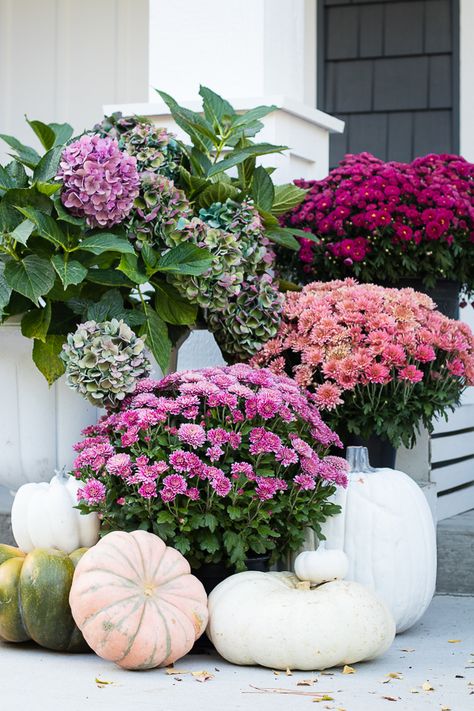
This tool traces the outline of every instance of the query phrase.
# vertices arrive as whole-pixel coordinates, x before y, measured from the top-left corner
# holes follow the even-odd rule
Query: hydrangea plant
[[[338,437],[323,422],[312,398],[289,378],[240,364],[233,366],[175,373],[159,381],[144,379],[138,383],[134,394],[125,398],[117,411],[84,432],[85,438],[75,446],[77,453],[73,474],[84,482],[78,495],[81,512],[97,511],[101,515],[103,531],[144,529],[154,532],[186,555],[192,566],[221,561],[240,570],[245,569],[245,559],[252,554],[270,554],[274,560],[301,547],[307,525],[320,532],[320,524],[340,508],[329,501],[336,487],[347,484],[347,464],[342,458],[327,455],[330,445],[341,445]]]
[[[101,323],[89,321],[79,325],[75,332],[68,335],[67,341],[63,346],[61,357],[66,366],[66,374],[68,385],[97,407],[113,408],[129,394],[134,392],[138,379],[147,375],[151,369],[151,364],[145,350],[145,344],[123,320],[111,319],[113,320]]]

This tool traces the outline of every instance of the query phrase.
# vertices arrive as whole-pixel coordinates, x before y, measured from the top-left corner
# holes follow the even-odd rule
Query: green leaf
[[[175,325],[189,325],[195,323],[197,315],[198,308],[196,304],[192,304],[182,297],[178,291],[173,286],[162,281],[154,281],[153,284],[156,293],[155,308],[159,316],[168,323]]]
[[[58,220],[79,226],[86,228],[85,227],[86,223],[84,218],[75,216],[73,215],[65,209],[60,199],[59,195],[56,195],[54,199],[54,207],[58,216]]]
[[[278,109],[277,105],[262,105],[249,110],[242,114],[237,115],[232,122],[232,127],[235,128],[249,124],[250,124],[264,117],[270,113]]]
[[[43,147],[48,151],[53,147],[55,140],[55,133],[53,129],[49,126],[37,120],[29,120],[27,116],[25,115],[26,120],[36,135],[39,139]]]
[[[53,287],[55,278],[54,273],[54,269],[49,261],[36,255],[32,254],[26,257],[22,260],[13,260],[7,263],[5,267],[4,275],[8,285],[15,291],[29,298],[34,304],[38,306],[39,297],[43,296]]]
[[[226,158],[212,165],[207,174],[210,177],[224,171],[241,163],[249,157],[258,156],[280,152],[288,148],[285,146],[276,145],[265,143],[253,144],[250,146],[232,151]]]
[[[125,274],[119,271],[112,269],[101,269],[93,268],[88,271],[87,279],[92,283],[107,286],[119,287],[124,286],[128,287],[133,286],[133,282],[127,278]]]
[[[32,170],[40,160],[39,154],[32,148],[23,144],[19,140],[12,136],[4,134],[0,134],[0,139],[3,139],[14,151],[17,155],[19,160]]]
[[[53,195],[61,189],[61,185],[58,183],[44,182],[38,181],[35,185],[38,191],[43,194],[49,196]]]
[[[155,268],[156,271],[181,274],[194,275],[199,275],[204,273],[211,266],[212,260],[212,255],[206,250],[189,243],[182,243],[170,250],[160,258]]]
[[[28,239],[35,227],[33,222],[28,219],[26,219],[19,224],[11,233],[11,237],[18,242],[26,246]]]
[[[274,226],[266,230],[265,235],[272,241],[281,246],[285,247],[294,251],[298,251],[300,249],[300,245],[298,241],[293,236],[290,231],[284,228]]]
[[[36,166],[33,172],[33,181],[45,183],[56,176],[62,151],[62,147],[59,146],[47,151]],[[55,189],[61,186],[58,182],[55,185]]]
[[[52,209],[52,202],[48,197],[38,191],[35,186],[31,188],[16,188],[8,190],[3,197],[4,202],[16,208],[27,208],[25,209],[35,208],[46,214],[50,214]]]
[[[199,207],[208,207],[216,202],[220,202],[224,203],[228,198],[235,199],[239,194],[239,190],[230,183],[221,181],[212,184],[201,193],[198,198]]]
[[[60,254],[56,254],[51,257],[51,261],[55,270],[60,278],[65,290],[69,285],[76,285],[82,282],[86,277],[88,273],[88,269],[76,260],[72,260],[66,261],[64,255]]]
[[[21,163],[16,160],[12,160],[6,167],[6,170],[8,174],[14,182],[14,187],[19,188],[26,188],[29,184],[29,179],[24,167]]]
[[[203,99],[203,107],[206,119],[213,125],[218,127],[222,127],[224,117],[232,118],[235,114],[234,109],[229,102],[224,99],[219,95],[207,87],[200,85],[199,93]]]
[[[163,373],[166,373],[169,365],[171,350],[171,342],[168,335],[168,331],[165,323],[156,312],[148,304],[145,311],[146,320],[141,330],[141,334],[146,336],[146,344],[155,358]]]
[[[124,273],[134,284],[144,284],[148,282],[148,276],[140,271],[138,264],[138,258],[136,254],[124,254],[121,259],[117,269]]]
[[[0,261],[0,315],[2,314],[5,308],[9,303],[12,290],[6,281],[4,274],[5,267],[5,263],[2,261]]]
[[[57,246],[66,247],[68,246],[68,241],[67,236],[62,230],[55,219],[32,207],[17,207],[18,211],[34,223],[39,234],[43,237]]]
[[[261,165],[255,169],[253,176],[252,189],[252,196],[257,207],[265,211],[271,211],[275,195],[275,189],[271,178],[263,167]]]
[[[220,549],[220,545],[218,537],[213,533],[206,531],[200,535],[199,539],[200,547],[201,548],[210,554],[216,553]]]
[[[242,513],[240,508],[235,506],[228,506],[227,508],[227,512],[229,516],[230,520],[237,520],[241,517]]]
[[[218,145],[219,141],[213,130],[211,125],[199,114],[182,107],[169,95],[164,92],[157,90],[162,99],[168,106],[175,121],[190,137],[195,146],[205,153],[209,152],[212,145]]]
[[[296,206],[301,203],[308,191],[298,187],[291,183],[287,184],[281,185],[275,187],[275,197],[271,211],[273,214],[278,216],[287,212]]]
[[[78,249],[84,250],[99,255],[105,252],[116,252],[124,254],[135,254],[134,248],[128,240],[111,233],[98,233],[86,238],[78,245]]]
[[[57,335],[47,335],[44,343],[39,340],[34,340],[33,351],[33,361],[46,379],[49,385],[52,385],[56,379],[60,377],[65,372],[65,367],[63,362],[58,355],[61,353],[63,343],[65,342],[65,336]]]
[[[16,186],[15,180],[10,176],[8,172],[4,166],[0,165],[0,188],[6,190],[7,190]]]
[[[56,123],[50,123],[49,126],[55,133],[55,137],[54,146],[63,145],[71,138],[73,134],[73,130],[72,126],[67,123],[60,124]]]
[[[23,317],[21,323],[21,329],[22,335],[26,337],[40,340],[45,343],[51,320],[51,304],[49,300],[44,308],[37,308],[27,312]]]

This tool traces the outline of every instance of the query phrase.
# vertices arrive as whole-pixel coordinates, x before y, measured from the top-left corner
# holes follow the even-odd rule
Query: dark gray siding
[[[318,23],[318,107],[345,120],[346,132],[341,136],[332,136],[330,162],[332,167],[348,152],[370,151],[382,159],[407,161],[428,152],[459,152],[459,99],[458,95],[459,73],[458,41],[459,21],[459,0],[319,0]]]

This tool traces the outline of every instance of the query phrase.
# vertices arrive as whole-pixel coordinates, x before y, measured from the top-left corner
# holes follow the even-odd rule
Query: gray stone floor
[[[174,665],[183,673],[176,676],[168,675],[163,669],[140,673],[126,672],[92,655],[65,656],[29,646],[0,644],[0,708],[15,711],[33,708],[37,711],[83,711],[87,709],[105,711],[127,711],[131,709],[157,711],[237,711],[250,709],[257,711],[305,709],[317,708],[333,711],[381,711],[392,708],[396,711],[474,711],[474,597],[437,596],[424,617],[415,628],[396,638],[392,648],[379,660],[354,665],[355,674],[344,674],[338,668],[329,675],[309,672],[276,675],[269,669],[233,666],[216,657],[203,655],[187,657]],[[189,672],[207,670],[214,677],[200,684]],[[317,692],[327,692],[328,698],[313,705]],[[302,686],[297,683],[309,679],[315,679],[313,686]]]

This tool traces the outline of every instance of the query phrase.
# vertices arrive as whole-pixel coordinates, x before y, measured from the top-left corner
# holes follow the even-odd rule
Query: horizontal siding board
[[[385,40],[384,44],[386,56],[395,55],[405,55],[420,54],[423,52],[424,38],[424,4],[423,0],[411,0],[407,2],[402,2],[392,3],[386,6],[385,11]]]
[[[474,483],[472,486],[447,494],[442,494],[438,496],[437,504],[438,520],[442,520],[474,508]]]
[[[448,433],[454,431],[466,429],[474,426],[474,404],[466,404],[449,413],[447,421],[443,418],[439,418],[435,421],[434,430],[434,434]],[[473,451],[474,449],[474,441],[473,443]]]
[[[474,432],[469,431],[461,434],[455,434],[451,436],[437,438],[433,438],[431,444],[431,453],[432,463],[445,462],[474,454]]]
[[[474,458],[473,458],[444,467],[432,470],[431,478],[437,485],[438,492],[443,492],[450,489],[461,486],[468,483],[474,483]]]

